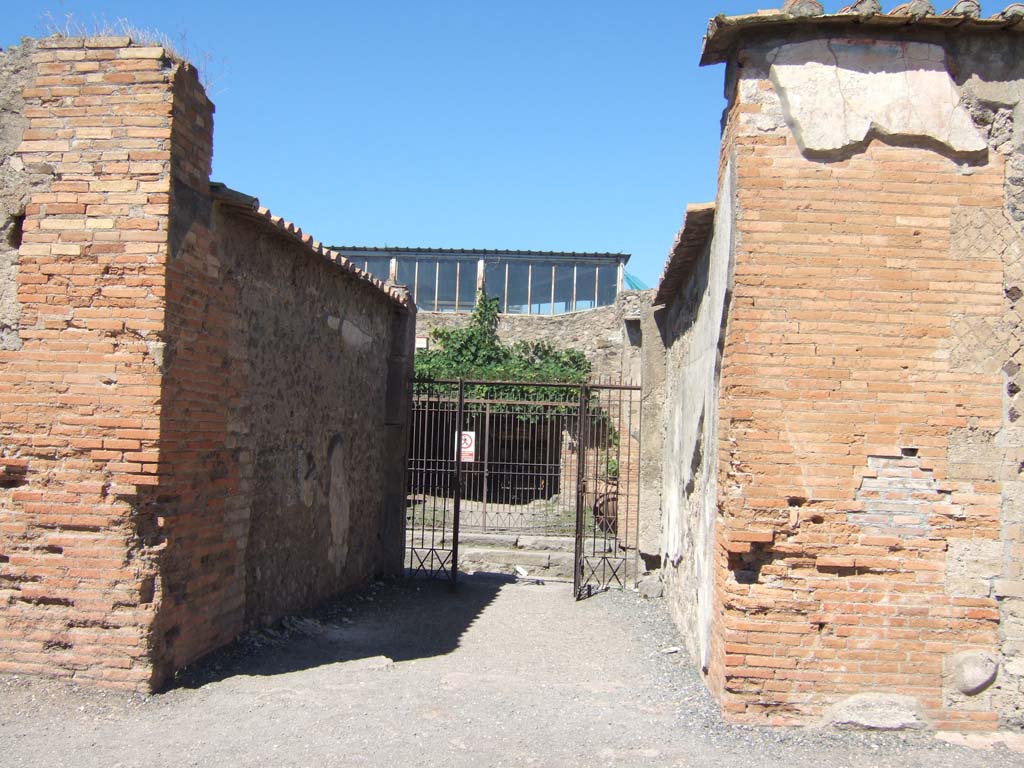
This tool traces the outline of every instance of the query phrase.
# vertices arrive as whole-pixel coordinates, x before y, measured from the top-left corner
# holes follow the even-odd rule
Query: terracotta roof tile
[[[677,294],[691,274],[693,265],[701,255],[712,233],[716,209],[714,203],[688,205],[682,228],[677,235],[661,277],[653,304],[658,305],[666,304]]]
[[[243,194],[229,188],[222,184],[211,183],[211,193],[213,197],[250,217],[271,227],[294,240],[311,252],[332,262],[345,271],[362,281],[370,284],[382,292],[394,301],[404,307],[412,307],[411,298],[407,290],[384,282],[354,265],[353,263],[336,251],[324,246],[311,235],[303,233],[300,227],[274,214],[266,208],[259,205],[258,199]]]
[[[878,0],[860,0],[842,7],[837,13],[829,14],[816,10],[823,5],[813,0],[789,0],[782,9],[735,16],[718,15],[710,21],[701,59],[702,66],[727,61],[740,38],[750,33],[787,31],[791,29],[810,28],[839,31],[881,31],[905,28],[912,25],[924,29],[954,30],[958,32],[987,33],[1024,33],[1024,3],[1013,3],[989,18],[982,18],[980,3],[975,0],[961,0],[940,14],[931,2],[920,0],[899,4],[886,13]]]

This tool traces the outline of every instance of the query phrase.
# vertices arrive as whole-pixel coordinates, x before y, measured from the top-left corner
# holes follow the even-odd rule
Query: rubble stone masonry
[[[961,730],[1024,727],[1024,422],[1021,320],[1024,144],[1021,140],[1022,48],[1017,36],[979,37],[954,33],[832,34],[797,27],[740,43],[730,58],[721,179],[714,234],[685,291],[669,305],[668,408],[678,411],[666,434],[666,553],[674,612],[726,713],[736,720],[790,724],[830,721],[866,724],[880,713],[897,711],[899,724]],[[819,96],[835,108],[811,110]],[[720,376],[712,362],[720,346]],[[713,304],[725,296],[724,315]]]
[[[134,45],[126,38],[49,38],[0,53],[0,499],[0,671],[60,675],[92,683],[145,689],[158,686],[174,671],[252,626],[303,608],[375,574],[401,569],[401,508],[385,491],[404,465],[404,411],[411,369],[414,317],[402,297],[339,263],[310,238],[261,210],[210,190],[213,109],[192,68],[158,48]]]

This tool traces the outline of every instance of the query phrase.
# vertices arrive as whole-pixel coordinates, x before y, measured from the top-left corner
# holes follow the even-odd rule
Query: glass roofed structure
[[[542,315],[559,315],[613,304],[624,283],[624,268],[630,257],[626,254],[480,250],[353,247],[339,246],[332,249],[375,276],[408,287],[420,312],[471,312],[474,307],[477,289],[484,288],[489,296],[498,298],[501,312],[509,314]]]

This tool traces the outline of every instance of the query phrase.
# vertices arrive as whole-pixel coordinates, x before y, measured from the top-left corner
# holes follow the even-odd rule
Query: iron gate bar
[[[574,553],[574,594],[579,600],[585,579],[583,571],[583,541],[584,519],[584,479],[585,471],[586,439],[585,419],[588,407],[588,395],[586,386],[580,386],[577,422],[578,439],[577,446],[576,520],[576,529]]]
[[[464,383],[460,380],[458,384],[458,399],[455,436],[455,492],[453,518],[453,531],[451,543],[452,559],[451,575],[450,580],[452,588],[456,586],[458,570],[458,541],[459,537],[462,488],[462,436],[464,425],[463,421],[465,405],[464,398]]]
[[[405,545],[409,550],[408,567],[410,572],[451,578],[454,572],[451,545],[453,537],[448,536],[449,511],[446,494],[438,504],[437,479],[449,475],[450,460],[430,449],[431,430],[430,415],[434,414],[440,423],[442,433],[446,432],[451,423],[454,409],[441,402],[439,387],[432,386],[418,398],[439,407],[413,409],[411,444],[407,488],[407,508],[411,507],[411,516],[407,514],[407,530]]]

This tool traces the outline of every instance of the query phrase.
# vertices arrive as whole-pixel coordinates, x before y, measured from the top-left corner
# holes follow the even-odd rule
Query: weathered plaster
[[[665,410],[667,422],[664,440],[664,472],[662,502],[664,567],[670,587],[670,607],[690,652],[705,670],[709,662],[711,625],[714,608],[713,553],[718,491],[718,415],[720,346],[728,312],[734,238],[735,181],[731,162],[726,165],[717,204],[713,234],[706,255],[696,264],[686,292],[666,308],[665,341],[667,346]]]
[[[994,582],[1003,572],[1003,544],[1000,540],[978,539],[956,539],[949,542],[946,566],[946,593],[952,596],[969,598],[988,597],[992,595]]]
[[[640,460],[640,484],[639,545],[641,553],[652,556],[650,565],[660,565],[662,534],[662,505],[664,453],[664,444],[666,428],[666,353],[664,337],[666,314],[663,308],[644,307],[640,324],[642,367],[642,436]]]
[[[871,134],[933,140],[958,153],[977,153],[989,147],[961,103],[960,91],[946,68],[946,53],[940,45],[920,42],[891,42],[833,38],[782,45],[768,55],[771,81],[780,96],[785,117],[802,151],[831,152],[862,144]]]

